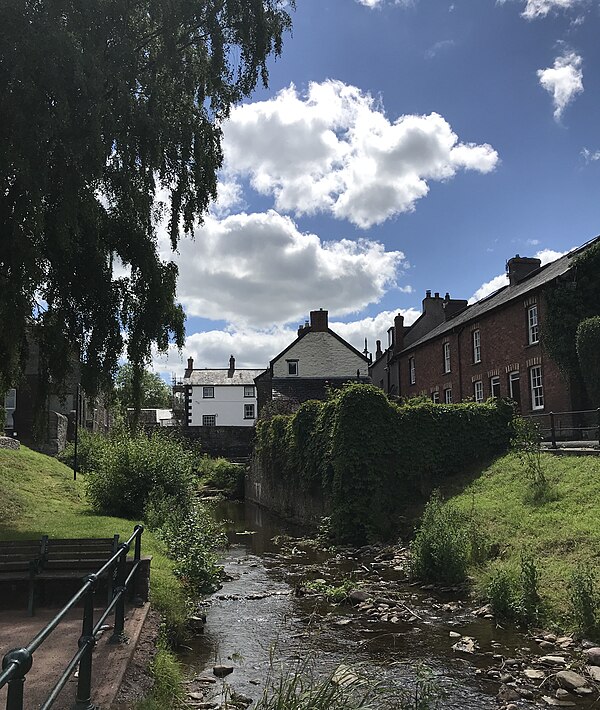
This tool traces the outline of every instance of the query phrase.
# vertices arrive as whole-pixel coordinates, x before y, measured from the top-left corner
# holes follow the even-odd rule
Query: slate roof
[[[231,386],[250,385],[254,386],[254,378],[264,371],[261,369],[236,369],[231,377],[228,376],[229,370],[226,368],[222,369],[193,369],[189,377],[184,377],[183,382],[188,385],[203,386]]]
[[[400,352],[407,353],[424,343],[439,337],[457,327],[477,319],[491,311],[536,290],[564,274],[571,268],[573,258],[598,241],[600,237],[596,238],[575,249],[560,258],[541,267],[530,274],[521,282],[513,286],[508,285],[500,289],[483,299],[469,306],[455,317],[439,325]]]

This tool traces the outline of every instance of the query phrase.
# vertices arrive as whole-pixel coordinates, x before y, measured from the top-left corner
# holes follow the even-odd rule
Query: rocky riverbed
[[[407,581],[407,549],[400,547],[326,550],[250,504],[222,504],[219,513],[230,520],[228,534],[232,544],[223,561],[227,577],[222,589],[205,601],[199,613],[206,613],[206,627],[182,658],[189,668],[188,702],[194,707],[207,709],[251,707],[260,696],[267,677],[307,660],[322,673],[334,673],[336,668],[348,668],[404,688],[414,684],[419,668],[426,667],[442,695],[440,709],[481,710],[488,708],[566,707],[585,708],[598,707],[600,683],[600,648],[587,641],[538,629],[527,635],[497,624],[489,607],[474,606],[463,588],[414,584]],[[332,589],[339,598],[342,586],[345,603],[332,603]]]

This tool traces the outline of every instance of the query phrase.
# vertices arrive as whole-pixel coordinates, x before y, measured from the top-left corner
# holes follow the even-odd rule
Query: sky
[[[219,198],[191,239],[182,239],[177,255],[170,254],[162,234],[163,256],[179,266],[178,297],[187,314],[185,349],[155,356],[152,366],[165,377],[182,376],[186,357],[193,357],[195,367],[226,368],[232,353],[238,367],[263,368],[296,337],[297,328],[315,308],[329,310],[330,327],[362,352],[366,337],[369,351],[374,353],[376,338],[383,341],[396,313],[402,313],[408,325],[419,315],[426,289],[474,301],[505,284],[505,263],[512,255],[538,256],[544,263],[600,234],[600,1],[592,0],[297,0],[292,34],[287,36],[281,57],[269,62],[269,88],[259,88],[245,103],[234,108],[223,128],[224,165],[220,175]]]

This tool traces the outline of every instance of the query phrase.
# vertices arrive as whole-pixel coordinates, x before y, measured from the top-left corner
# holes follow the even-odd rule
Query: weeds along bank
[[[294,415],[277,415],[257,423],[257,453],[265,486],[274,490],[296,490],[310,498],[322,501],[324,510],[331,518],[331,532],[339,542],[354,544],[390,539],[398,532],[401,516],[410,502],[418,500],[448,478],[506,451],[510,440],[510,423],[514,412],[508,404],[497,400],[482,404],[471,403],[443,405],[420,401],[401,406],[389,401],[382,391],[371,385],[352,384],[336,392],[326,401],[305,402]]]

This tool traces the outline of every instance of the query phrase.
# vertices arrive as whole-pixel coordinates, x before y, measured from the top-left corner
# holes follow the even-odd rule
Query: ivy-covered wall
[[[279,415],[257,423],[257,455],[261,474],[271,493],[280,488],[323,501],[325,510],[330,515],[333,532],[340,541],[354,544],[387,539],[397,532],[400,519],[407,505],[447,477],[503,452],[509,445],[512,407],[499,399],[482,404],[469,403],[442,405],[426,401],[399,406],[389,400],[380,389],[371,385],[351,384],[332,394],[328,401],[310,401],[303,404],[295,415]]]

